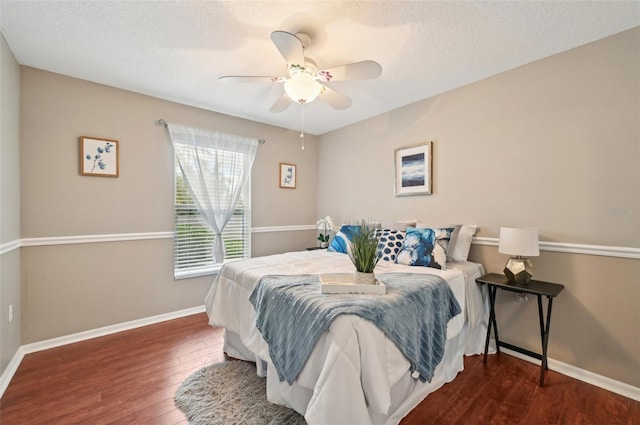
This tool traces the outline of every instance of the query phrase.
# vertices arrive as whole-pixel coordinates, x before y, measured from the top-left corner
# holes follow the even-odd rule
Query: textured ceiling
[[[313,40],[306,52],[322,69],[371,58],[383,66],[382,76],[376,80],[333,82],[331,87],[352,98],[352,107],[338,112],[319,100],[305,106],[305,131],[317,135],[601,38],[640,25],[640,1],[561,1],[545,2],[363,1],[25,1],[0,0],[0,28],[16,58],[20,64],[290,129],[300,130],[300,106],[296,104],[281,113],[270,113],[269,108],[281,94],[282,86],[268,83],[235,84],[219,82],[218,77],[225,75],[286,75],[286,64],[269,38],[272,31],[307,32]]]

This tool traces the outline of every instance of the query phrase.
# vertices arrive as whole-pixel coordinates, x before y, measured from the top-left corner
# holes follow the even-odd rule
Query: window
[[[213,243],[215,236],[198,210],[188,191],[183,175],[177,160],[175,160],[175,227],[174,250],[174,277],[178,279],[213,274],[217,272],[222,264],[214,264],[212,252]],[[224,261],[246,258],[250,257],[251,218],[250,197],[250,176],[247,176],[243,190],[232,217],[223,232],[226,253]]]

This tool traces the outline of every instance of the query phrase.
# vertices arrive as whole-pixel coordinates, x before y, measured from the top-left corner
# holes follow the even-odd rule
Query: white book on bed
[[[383,283],[376,279],[375,284],[371,285],[354,284],[354,275],[351,273],[329,273],[327,274],[320,274],[321,288],[322,286],[321,293],[326,294],[366,294],[381,295],[386,294],[386,287]]]

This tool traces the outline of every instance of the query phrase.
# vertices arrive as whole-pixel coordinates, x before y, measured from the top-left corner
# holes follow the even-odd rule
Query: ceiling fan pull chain
[[[301,131],[300,135],[301,141],[301,150],[303,150],[303,152],[305,148],[304,143],[304,104],[301,104]]]

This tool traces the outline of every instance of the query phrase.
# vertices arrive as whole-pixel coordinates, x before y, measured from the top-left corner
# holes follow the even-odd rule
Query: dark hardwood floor
[[[30,424],[149,424],[158,425],[187,423],[183,415],[174,407],[173,396],[178,385],[188,376],[201,367],[224,359],[222,348],[222,330],[209,327],[204,313],[27,355],[0,401],[0,425]],[[428,397],[402,421],[402,425],[433,424],[592,424],[596,425],[619,424],[640,424],[640,403],[551,371],[547,375],[545,388],[537,386],[539,367],[508,355],[491,355],[486,366],[480,356],[465,358],[465,369],[455,380]]]

